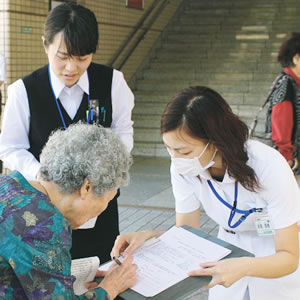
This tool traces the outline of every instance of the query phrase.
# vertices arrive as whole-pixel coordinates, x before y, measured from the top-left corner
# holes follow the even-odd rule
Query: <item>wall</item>
[[[47,58],[44,52],[41,39],[43,31],[43,24],[48,13],[49,5],[49,0],[0,0],[0,51],[6,56],[7,62],[7,84],[3,87],[4,102],[6,99],[6,86],[26,74],[47,63]],[[95,12],[99,25],[100,39],[99,48],[94,57],[94,62],[108,64],[132,32],[139,21],[152,5],[156,1],[157,5],[156,10],[162,0],[146,0],[144,10],[125,7],[125,0],[78,0],[77,3],[87,7]],[[122,69],[127,80],[129,81],[135,73],[140,64],[142,63],[160,34],[174,14],[177,8],[183,0],[170,0],[155,23],[151,27],[141,42]],[[146,21],[142,28],[137,34],[138,36],[148,26]]]

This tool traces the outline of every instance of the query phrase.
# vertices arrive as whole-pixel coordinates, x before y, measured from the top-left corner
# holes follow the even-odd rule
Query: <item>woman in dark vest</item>
[[[67,128],[70,124],[82,121],[89,123],[98,123],[106,127],[112,128],[120,137],[129,152],[133,147],[133,131],[131,117],[131,113],[134,103],[134,97],[121,72],[106,66],[92,63],[93,55],[96,51],[98,43],[98,25],[94,13],[82,6],[69,3],[65,3],[58,6],[51,11],[46,21],[42,39],[49,64],[18,80],[8,87],[8,101],[5,108],[0,144],[0,157],[7,168],[21,172],[28,179],[35,179],[40,168],[39,155],[51,132],[58,128]],[[73,258],[92,256],[99,256],[101,263],[110,259],[110,252],[115,239],[119,232],[117,200],[117,195],[107,209],[101,216],[85,224],[73,232],[71,253]]]

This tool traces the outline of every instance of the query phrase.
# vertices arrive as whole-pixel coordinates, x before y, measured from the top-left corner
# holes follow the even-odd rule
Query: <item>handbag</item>
[[[259,109],[249,127],[249,138],[252,139],[257,140],[272,147],[275,147],[274,143],[272,140],[272,132],[267,132],[266,128],[264,132],[256,132],[255,130],[258,122],[258,118],[260,114],[263,110],[267,104],[268,104],[275,89],[284,72],[282,72],[277,78],[274,83],[265,101],[261,107]]]
[[[283,74],[285,74],[283,71],[277,78],[270,91],[265,101],[258,111],[254,118],[249,127],[249,138],[252,139],[257,140],[261,142],[278,150],[278,149],[272,140],[272,132],[267,132],[267,125],[265,131],[266,132],[255,132],[256,127],[258,122],[258,118],[260,114],[266,105],[269,103],[271,96]],[[294,174],[298,174],[299,166],[299,162],[297,157],[294,157],[292,161],[293,165],[292,164],[291,168],[294,173]]]

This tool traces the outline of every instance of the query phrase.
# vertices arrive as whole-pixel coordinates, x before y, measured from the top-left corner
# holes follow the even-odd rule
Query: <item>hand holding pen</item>
[[[120,258],[124,256],[120,255],[118,258],[114,256],[113,255],[113,259],[120,267],[122,264],[122,263],[120,259]]]
[[[99,288],[103,288],[108,294],[110,299],[114,299],[120,293],[133,286],[136,282],[136,274],[137,266],[133,262],[133,256],[128,255],[123,259],[119,257],[112,258],[115,262],[116,260],[116,264],[112,264],[107,271],[98,271],[96,276],[104,276],[103,280],[100,283],[94,282],[87,283],[85,286],[89,289]]]

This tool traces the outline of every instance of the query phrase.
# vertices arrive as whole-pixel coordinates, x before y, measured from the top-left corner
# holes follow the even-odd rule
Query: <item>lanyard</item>
[[[50,71],[50,66],[49,64],[48,69],[49,79],[52,92],[58,109],[60,116],[61,119],[64,127],[64,129],[68,129],[67,128],[61,109],[58,100],[55,95],[52,83]],[[89,124],[91,116],[91,112],[89,108],[87,115],[87,124]],[[90,96],[88,93],[88,108],[90,105]]]
[[[230,215],[228,221],[228,226],[231,228],[235,228],[241,224],[249,215],[257,211],[257,209],[253,208],[249,210],[241,210],[236,208],[237,204],[238,192],[238,182],[235,182],[234,197],[233,207],[227,202],[218,194],[210,180],[206,180],[210,188],[219,201],[223,203],[224,205],[230,209],[231,209]],[[233,219],[236,213],[238,213],[243,214],[235,224],[231,225]]]

